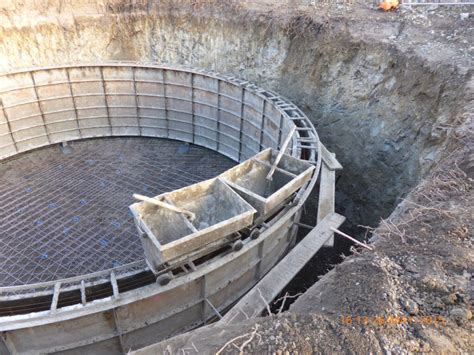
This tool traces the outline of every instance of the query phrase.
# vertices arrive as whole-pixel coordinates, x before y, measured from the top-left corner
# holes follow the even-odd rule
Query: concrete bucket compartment
[[[267,182],[266,178],[279,152],[269,148],[240,164],[221,174],[222,179],[258,211],[258,217],[264,219],[268,217],[277,210],[299,189],[310,180],[315,168],[311,163],[284,154],[278,164],[271,180]]]
[[[228,242],[231,235],[252,224],[256,210],[229,187],[219,179],[212,179],[157,196],[153,200],[163,201],[171,205],[187,211],[193,218],[189,218],[185,214],[163,208],[148,202],[139,202],[130,206],[136,222],[143,245],[147,262],[152,270],[157,273],[164,263],[176,263],[189,258],[198,251],[214,248]]]

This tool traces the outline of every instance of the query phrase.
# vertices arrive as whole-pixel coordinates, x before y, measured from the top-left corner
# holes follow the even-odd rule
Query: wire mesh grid
[[[0,164],[0,287],[45,282],[90,273],[123,265],[143,259],[143,251],[128,206],[133,202],[132,192],[152,196],[213,177],[234,165],[230,159],[204,148],[164,139],[138,138],[109,138],[73,142],[67,149],[54,146],[37,150]]]

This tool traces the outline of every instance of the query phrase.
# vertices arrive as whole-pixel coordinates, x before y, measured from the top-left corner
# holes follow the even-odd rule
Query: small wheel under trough
[[[249,235],[252,240],[254,240],[258,238],[261,234],[261,233],[260,229],[257,228],[253,229],[250,233],[250,235]]]
[[[232,247],[233,251],[238,251],[242,249],[243,245],[242,241],[240,240],[235,241],[232,245]]]
[[[171,277],[170,273],[163,273],[165,274],[158,275],[156,279],[156,282],[162,286],[164,286],[168,284],[171,280],[172,277]]]

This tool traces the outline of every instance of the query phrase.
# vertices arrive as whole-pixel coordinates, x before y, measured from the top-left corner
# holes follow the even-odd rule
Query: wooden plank
[[[332,232],[330,228],[338,228],[344,221],[346,217],[333,213],[325,217],[308,235],[278,264],[247,294],[220,320],[221,323],[228,324],[240,322],[250,318],[258,317],[267,306],[295,276],[323,245],[325,241],[329,238]]]
[[[331,153],[322,143],[321,146],[321,154],[323,162],[327,165],[330,170],[342,170],[343,168],[341,164],[339,163],[335,157],[335,154]]]
[[[320,183],[319,197],[317,217],[317,222],[318,224],[328,215],[335,212],[335,171],[329,169],[325,162],[323,163],[321,168]],[[324,245],[328,247],[334,247],[334,233],[331,233],[331,235]]]

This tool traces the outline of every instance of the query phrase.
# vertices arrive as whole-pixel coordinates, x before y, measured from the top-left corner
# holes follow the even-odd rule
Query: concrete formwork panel
[[[22,151],[62,141],[93,137],[124,135],[137,135],[170,138],[203,145],[236,160],[248,157],[267,147],[277,148],[282,136],[288,133],[293,124],[292,120],[283,120],[281,110],[267,97],[275,97],[270,94],[265,96],[252,87],[204,73],[165,68],[105,65],[46,69],[7,75],[2,80],[2,99],[1,148],[5,157],[13,154],[15,150]]]
[[[110,120],[108,114],[104,87],[101,74],[101,68],[97,67],[82,67],[78,68],[68,68],[69,78],[71,82],[71,90],[74,101],[78,119],[78,123],[82,137],[95,137],[108,136],[112,135],[112,130],[110,126]]]
[[[67,69],[62,70],[41,72],[35,72],[33,75],[39,102],[44,119],[45,124],[48,128],[48,134],[51,144],[74,139],[80,139],[81,137],[73,98],[71,94],[71,87],[69,82]]]

